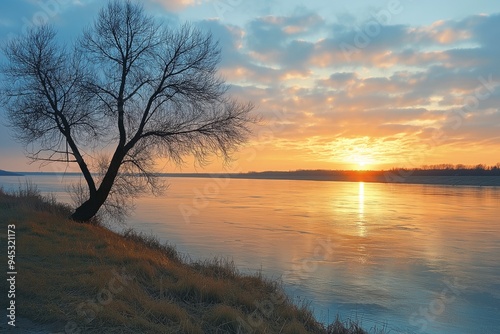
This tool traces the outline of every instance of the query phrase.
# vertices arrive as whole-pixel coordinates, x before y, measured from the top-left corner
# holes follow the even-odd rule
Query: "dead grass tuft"
[[[241,312],[236,309],[226,305],[216,305],[208,310],[204,318],[207,328],[215,328],[217,333],[238,333],[242,331],[242,326],[241,321],[244,316]]]

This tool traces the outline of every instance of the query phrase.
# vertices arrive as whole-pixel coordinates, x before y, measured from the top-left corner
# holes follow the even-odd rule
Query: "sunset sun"
[[[352,157],[352,161],[351,162],[354,168],[357,169],[364,170],[369,168],[372,163],[373,165],[373,159],[368,156],[364,155],[356,155]]]

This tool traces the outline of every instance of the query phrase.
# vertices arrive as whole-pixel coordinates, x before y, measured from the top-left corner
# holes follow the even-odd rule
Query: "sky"
[[[255,105],[254,113],[263,118],[248,141],[234,157],[233,163],[225,164],[215,158],[211,164],[200,169],[188,156],[184,165],[176,166],[166,161],[157,161],[162,172],[238,172],[272,170],[319,169],[381,169],[441,164],[494,165],[500,162],[500,19],[500,2],[487,0],[432,1],[395,0],[383,1],[361,0],[357,1],[235,0],[142,0],[146,11],[173,27],[187,21],[212,33],[221,45],[223,55],[218,70],[230,86],[229,93],[242,101],[252,101]],[[104,2],[92,0],[2,0],[0,4],[0,43],[21,34],[27,27],[43,23],[52,23],[59,32],[58,38],[69,42],[78,36],[93,20]],[[22,171],[51,171],[74,170],[73,166],[29,164],[21,145],[15,141],[5,121],[4,110],[0,107],[0,159],[0,169]]]

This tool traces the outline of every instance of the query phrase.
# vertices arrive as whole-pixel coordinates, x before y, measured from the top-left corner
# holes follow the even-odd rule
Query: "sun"
[[[370,157],[363,155],[356,155],[352,157],[352,161],[354,165],[354,168],[361,170],[365,170],[369,168],[369,165],[373,164],[373,159],[370,158]]]
[[[360,168],[357,168],[363,170],[367,168],[367,164],[369,164],[364,160],[359,161],[357,162],[357,166]]]

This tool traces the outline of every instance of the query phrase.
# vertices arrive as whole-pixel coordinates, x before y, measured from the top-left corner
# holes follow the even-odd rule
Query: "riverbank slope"
[[[184,261],[172,247],[160,244],[154,237],[139,235],[131,230],[121,235],[100,226],[79,224],[66,219],[70,212],[68,208],[29,189],[14,195],[5,193],[0,188],[0,209],[1,239],[15,242],[15,255],[12,259],[14,283],[4,281],[1,286],[2,304],[7,308],[13,301],[16,309],[7,313],[15,314],[18,332],[33,333],[105,333],[365,333],[355,324],[349,324],[349,330],[338,322],[326,328],[315,320],[308,308],[295,306],[284,293],[279,284],[265,279],[259,275],[241,275],[230,261],[219,260],[191,263]],[[0,328],[14,329],[3,321]],[[7,242],[2,242],[4,246],[7,252]]]

